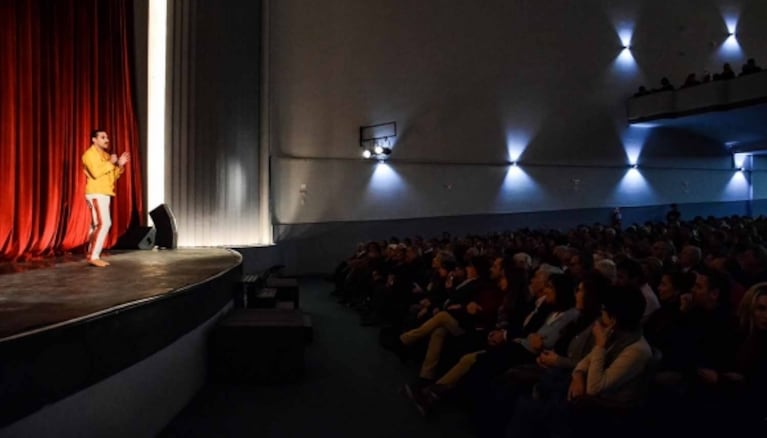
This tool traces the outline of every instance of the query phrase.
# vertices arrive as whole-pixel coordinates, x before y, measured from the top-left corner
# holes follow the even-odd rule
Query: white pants
[[[88,260],[99,259],[104,243],[106,237],[111,226],[110,207],[111,196],[100,194],[86,194],[86,200],[91,211],[92,217],[91,229],[87,255]]]

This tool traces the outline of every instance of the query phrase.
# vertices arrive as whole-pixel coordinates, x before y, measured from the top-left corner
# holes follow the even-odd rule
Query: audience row
[[[695,86],[713,81],[728,80],[736,78],[736,74],[729,63],[724,63],[722,72],[711,75],[708,71],[704,71],[700,79],[699,79],[696,73],[689,73],[684,82],[679,88],[681,89]],[[643,84],[633,96],[637,97],[657,92],[672,91],[676,89],[666,76],[660,80],[660,87],[648,90]],[[751,58],[742,66],[740,76],[761,72],[762,68],[757,65],[754,58]]]
[[[403,392],[425,416],[439,410],[446,399],[467,400],[479,436],[569,436],[665,433],[705,434],[734,431],[740,427],[764,427],[767,404],[767,252],[762,245],[767,218],[701,218],[681,223],[678,211],[664,223],[649,223],[622,228],[597,224],[581,226],[566,232],[525,230],[483,236],[399,239],[368,243],[336,269],[334,279],[340,300],[363,311],[363,325],[381,325],[381,343],[405,360],[419,363],[417,379],[403,386]]]

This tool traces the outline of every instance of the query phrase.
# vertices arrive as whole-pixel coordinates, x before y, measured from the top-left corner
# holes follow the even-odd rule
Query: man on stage
[[[109,263],[100,259],[101,253],[106,236],[111,226],[110,205],[111,197],[115,196],[115,181],[122,175],[129,160],[129,155],[126,151],[119,157],[115,154],[109,154],[109,139],[105,130],[97,129],[91,132],[92,145],[82,156],[82,161],[87,179],[86,184],[86,199],[92,215],[92,223],[87,255],[88,264],[98,267],[107,267]]]

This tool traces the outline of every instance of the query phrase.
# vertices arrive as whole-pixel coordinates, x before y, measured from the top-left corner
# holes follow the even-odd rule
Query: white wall
[[[505,166],[392,164],[362,163],[334,160],[281,159],[273,162],[275,203],[275,216],[278,223],[289,223],[298,218],[303,222],[386,220],[419,217],[506,213],[619,206],[624,207],[678,203],[694,203],[747,200],[749,196],[748,174],[732,170],[688,169],[637,169],[597,167],[511,167]],[[307,189],[302,191],[300,185],[305,184]]]
[[[725,60],[739,66],[749,56],[767,60],[766,1],[662,0],[488,0],[482,1],[406,0],[282,0],[270,2],[270,142],[273,169],[272,196],[276,224],[288,224],[429,217],[466,214],[491,214],[560,209],[748,200],[749,191],[741,176],[732,171],[732,162],[721,142],[668,129],[628,128],[624,103],[640,83],[653,86],[665,75],[679,85],[690,71],[718,71]],[[359,126],[396,120],[399,131],[386,180],[375,164],[359,159]],[[724,17],[738,17],[739,51],[723,51],[719,45],[727,38]],[[619,62],[621,29],[633,29],[632,62]],[[520,155],[524,177],[506,178],[510,155]],[[628,155],[639,156],[641,177],[626,180]]]

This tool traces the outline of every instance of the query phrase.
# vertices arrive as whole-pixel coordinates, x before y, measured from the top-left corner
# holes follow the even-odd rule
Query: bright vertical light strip
[[[732,58],[736,58],[742,55],[742,51],[736,36],[737,27],[739,19],[738,15],[735,13],[728,13],[723,17],[727,30],[730,35],[726,38],[720,49],[721,55]]]
[[[744,153],[734,153],[733,156],[734,167],[737,169],[743,168],[745,165],[748,154]]]
[[[628,49],[631,45],[633,33],[633,28],[626,26],[622,26],[618,31],[618,35],[620,39],[623,46]]]
[[[633,71],[636,67],[636,62],[631,51],[631,46],[633,35],[633,24],[622,24],[617,26],[616,32],[621,42],[622,48],[615,60],[615,65],[619,70],[623,70],[626,72]]]
[[[526,134],[518,132],[507,133],[507,144],[506,144],[509,162],[516,163],[521,157],[530,141],[530,136]]]
[[[165,100],[166,78],[167,14],[167,0],[149,0],[148,52],[148,98],[147,145],[147,204],[150,211],[165,201]],[[147,219],[151,224],[151,218]]]

